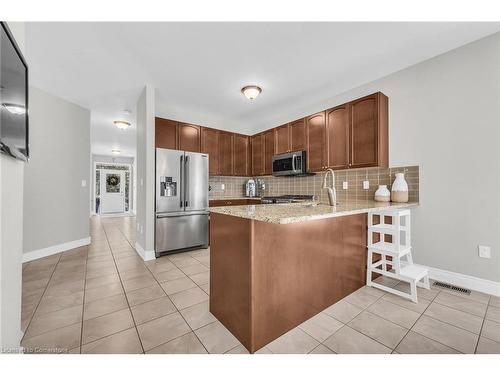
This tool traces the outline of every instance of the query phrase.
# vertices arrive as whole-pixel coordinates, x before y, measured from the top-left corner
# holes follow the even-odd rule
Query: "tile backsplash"
[[[405,178],[409,186],[409,201],[418,202],[419,198],[419,166],[407,166],[407,167],[385,168],[372,168],[341,170],[335,171],[337,197],[339,201],[366,200],[372,200],[379,185],[388,185],[389,191],[397,173],[401,172],[405,173]],[[254,178],[264,181],[265,189],[260,196],[271,196],[291,194],[313,194],[320,197],[321,202],[328,203],[328,198],[325,189],[322,188],[324,172],[319,172],[312,176],[298,177],[284,177],[262,176]],[[224,199],[244,197],[244,185],[249,177],[237,177],[213,176],[209,178],[210,189],[209,199]],[[365,180],[369,180],[369,189],[363,190],[363,184]],[[348,188],[343,190],[343,182],[348,182]]]

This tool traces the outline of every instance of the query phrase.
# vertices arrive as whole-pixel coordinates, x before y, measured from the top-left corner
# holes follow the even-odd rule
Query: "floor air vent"
[[[459,292],[465,294],[469,295],[471,294],[471,290],[465,288],[459,287],[449,284],[441,282],[435,281],[433,284],[433,286],[435,286],[451,290]]]

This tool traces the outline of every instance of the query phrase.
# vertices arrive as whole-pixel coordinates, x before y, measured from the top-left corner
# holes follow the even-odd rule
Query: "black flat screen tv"
[[[29,157],[28,102],[28,67],[8,27],[5,22],[1,22],[0,47],[0,152],[21,160],[27,161]]]

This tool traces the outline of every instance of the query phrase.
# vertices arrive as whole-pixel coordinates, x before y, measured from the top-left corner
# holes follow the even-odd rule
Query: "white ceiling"
[[[26,53],[30,69],[31,84],[92,110],[92,153],[109,155],[112,148],[120,148],[123,155],[135,155],[135,127],[125,131],[115,128],[111,121],[118,119],[135,120],[135,103],[144,85],[149,83],[156,87],[156,114],[160,116],[250,134],[307,115],[304,111],[342,92],[432,57],[500,30],[500,23],[112,23],[26,23]],[[239,91],[246,84],[259,84],[264,92],[253,102],[248,101]],[[132,115],[123,114],[124,108],[133,110]]]

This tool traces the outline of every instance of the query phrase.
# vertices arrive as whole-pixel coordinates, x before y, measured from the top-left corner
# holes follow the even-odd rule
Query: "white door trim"
[[[133,199],[133,191],[135,188],[134,174],[135,172],[133,166],[135,165],[131,163],[120,163],[93,161],[93,167],[92,182],[93,184],[92,189],[93,195],[92,193],[91,209],[90,216],[97,215],[96,210],[96,174],[98,169],[96,168],[97,164],[113,166],[118,166],[122,167],[124,166],[128,168],[130,182],[129,183],[129,192],[128,196],[129,202],[129,210],[124,212],[131,212],[136,213],[130,207],[135,207],[135,203]]]
[[[126,174],[125,170],[115,169],[100,169],[100,214],[121,214],[126,212],[125,206]],[[109,193],[107,190],[107,180],[109,176],[118,176],[118,183]],[[117,192],[114,188],[118,188]]]

